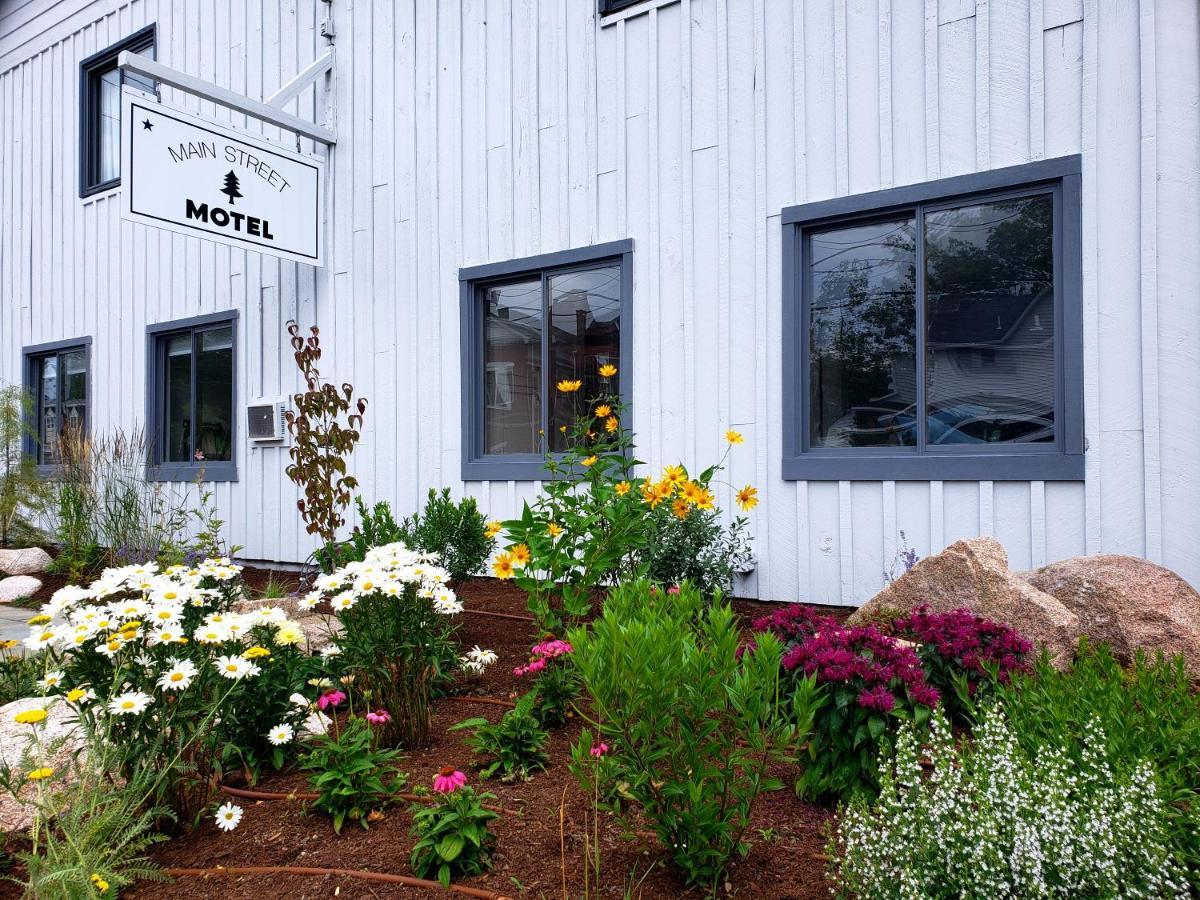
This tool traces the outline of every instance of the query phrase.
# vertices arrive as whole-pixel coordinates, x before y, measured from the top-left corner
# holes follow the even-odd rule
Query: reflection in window
[[[926,216],[926,373],[927,443],[933,445],[1054,441],[1055,389],[1053,255],[1053,198],[1046,194],[930,212]]]
[[[853,447],[912,444],[915,391],[915,247],[913,219],[908,218],[813,233],[809,242],[811,314],[810,345],[810,442],[813,447]]]
[[[84,92],[82,96],[81,140],[82,174],[81,194],[113,186],[120,178],[121,117],[122,86],[126,84],[149,93],[155,90],[154,82],[136,74],[123,72],[117,65],[119,53],[125,50],[155,59],[154,28],[150,26],[82,62],[84,78]]]
[[[1029,194],[930,210],[921,209],[883,221],[859,222],[807,232],[806,271],[809,318],[809,447],[818,449],[894,446],[940,448],[963,445],[1055,442],[1055,283],[1052,193]],[[917,280],[917,246],[924,252],[924,279]],[[917,312],[923,304],[924,334],[917,328]],[[918,392],[923,367],[924,397]]]
[[[87,405],[87,362],[85,348],[75,347],[33,357],[31,369],[34,381],[31,390],[33,395],[36,438],[35,456],[38,464],[57,465],[62,461],[63,441],[73,434],[81,434],[86,425]]]
[[[581,380],[583,384],[579,392],[565,394],[554,389],[550,421],[551,449],[559,451],[566,449],[567,437],[561,427],[571,428],[580,413],[581,398],[591,398],[603,393],[619,393],[619,376],[603,381],[599,375],[599,367],[619,354],[619,341],[621,288],[620,266],[612,265],[554,275],[549,278],[552,329],[550,340],[552,367],[550,381],[552,386],[563,380]]]
[[[484,415],[485,423],[484,448],[486,453],[537,453],[540,447],[541,411],[541,362],[543,331],[543,307],[541,279],[490,287],[485,292],[484,338],[486,371],[490,379],[501,370],[508,370],[507,404],[487,402]]]
[[[536,454],[564,449],[566,441],[562,428],[573,424],[586,398],[619,391],[619,376],[602,380],[598,370],[605,364],[619,365],[622,290],[621,263],[605,261],[594,265],[538,271],[506,283],[485,285],[478,290],[483,316],[483,363],[476,376],[483,379],[483,454]],[[555,387],[561,380],[580,380],[583,386],[575,393],[560,393]]]
[[[185,463],[229,461],[233,459],[233,409],[234,383],[232,326],[227,324],[173,334],[160,339],[163,386],[163,418],[157,439],[162,442],[161,458],[166,463]]]

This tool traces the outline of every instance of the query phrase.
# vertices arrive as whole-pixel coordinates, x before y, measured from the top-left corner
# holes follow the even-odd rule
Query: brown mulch
[[[239,800],[246,813],[238,830],[221,834],[208,816],[196,830],[156,847],[154,860],[166,868],[196,868],[276,865],[369,870],[409,875],[410,819],[403,805],[392,808],[367,832],[349,823],[337,837],[327,817],[305,813],[303,802]],[[566,760],[582,726],[574,722],[550,736],[551,767],[524,784],[485,783],[497,796],[496,805],[520,813],[505,815],[492,826],[499,837],[492,871],[481,877],[463,879],[461,883],[510,897],[559,898],[583,896],[584,825],[592,806],[568,770]],[[747,836],[751,852],[732,867],[722,894],[759,900],[806,900],[830,895],[824,872],[824,829],[831,812],[799,801],[789,786],[794,773],[779,771],[788,787],[760,798]],[[495,649],[501,662],[462,686],[466,701],[444,699],[434,703],[432,747],[404,755],[401,765],[412,786],[427,784],[440,766],[454,765],[473,774],[465,732],[446,732],[449,726],[471,716],[496,719],[505,711],[499,706],[468,702],[471,696],[511,699],[529,686],[511,673],[538,637],[531,622],[467,614],[461,617],[461,645]],[[265,896],[324,898],[452,897],[445,892],[377,883],[342,877],[274,874],[183,878],[172,884],[142,883],[121,895],[142,900],[188,898],[259,898]],[[686,891],[667,867],[650,831],[623,836],[617,826],[602,819],[602,888],[591,896],[649,898],[703,897],[702,891]],[[526,615],[524,595],[507,583],[477,579],[459,590],[469,609]],[[265,774],[256,789],[282,792],[308,790],[303,773]],[[748,617],[759,615],[766,604],[737,600],[738,612]]]

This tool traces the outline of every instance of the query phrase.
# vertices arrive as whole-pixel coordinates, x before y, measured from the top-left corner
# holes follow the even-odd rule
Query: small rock
[[[243,599],[234,604],[234,611],[239,613],[251,612],[266,608],[277,608],[282,609],[289,619],[295,620],[305,614],[299,608],[300,597],[295,595],[290,595],[278,598]]]
[[[11,576],[39,574],[47,570],[52,561],[51,556],[43,549],[36,547],[30,548],[0,550],[0,573]]]
[[[295,620],[304,632],[307,639],[308,648],[310,653],[315,653],[331,643],[333,639],[342,633],[343,627],[341,623],[335,616],[321,615],[308,615]]]
[[[26,575],[18,575],[0,579],[0,602],[8,603],[34,595],[41,589],[42,583],[39,579]]]

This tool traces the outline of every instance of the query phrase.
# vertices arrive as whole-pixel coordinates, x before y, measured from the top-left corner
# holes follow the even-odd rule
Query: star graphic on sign
[[[143,120],[143,126],[145,130],[152,130],[153,124],[149,119]]]

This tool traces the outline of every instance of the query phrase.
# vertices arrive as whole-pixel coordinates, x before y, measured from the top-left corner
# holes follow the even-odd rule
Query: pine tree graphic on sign
[[[235,173],[231,170],[226,175],[224,181],[224,186],[221,191],[229,197],[230,201],[230,205],[235,205],[235,198],[244,197],[240,190],[240,186],[239,181]]]

